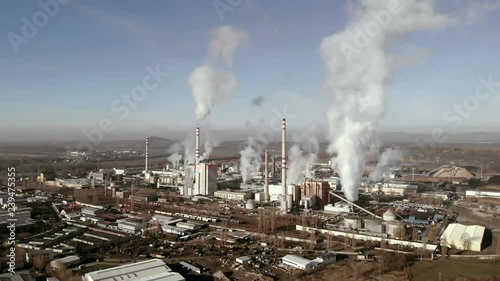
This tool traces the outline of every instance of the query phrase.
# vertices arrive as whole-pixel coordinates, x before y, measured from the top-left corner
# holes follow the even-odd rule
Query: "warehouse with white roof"
[[[480,226],[476,225],[470,225],[468,226],[457,223],[453,223],[448,225],[448,226],[444,232],[441,236],[441,244],[447,247],[462,250],[481,251],[482,244],[485,232],[485,227]]]
[[[129,264],[112,268],[86,273],[84,277],[84,281],[161,281],[185,281],[184,277],[178,273],[174,272],[160,259],[153,259]]]
[[[285,255],[282,259],[282,263],[288,266],[294,267],[294,268],[303,270],[307,270],[312,269],[317,264],[308,259],[294,255],[288,254],[290,255]]]

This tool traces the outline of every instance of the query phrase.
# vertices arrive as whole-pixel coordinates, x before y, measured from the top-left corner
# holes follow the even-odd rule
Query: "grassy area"
[[[413,281],[432,281],[437,280],[450,281],[455,280],[460,277],[485,276],[500,276],[500,263],[496,261],[462,260],[437,260],[430,262],[419,262],[414,264],[410,267]],[[441,279],[439,279],[439,272],[441,272]]]

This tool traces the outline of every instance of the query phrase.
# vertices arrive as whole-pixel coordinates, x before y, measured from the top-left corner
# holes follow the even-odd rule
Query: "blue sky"
[[[20,44],[16,53],[7,35],[12,32],[20,36],[24,17],[31,21],[35,13],[43,11],[38,1],[0,1],[0,99],[1,108],[0,141],[26,137],[49,139],[75,139],[81,136],[81,129],[95,129],[103,118],[110,118],[116,127],[115,134],[122,132],[146,132],[156,125],[163,131],[184,129],[194,127],[194,100],[187,85],[189,74],[206,60],[211,30],[223,25],[233,25],[246,29],[251,39],[235,51],[233,71],[239,78],[239,88],[234,97],[214,109],[208,121],[213,128],[244,129],[245,121],[256,123],[273,115],[273,109],[284,110],[297,116],[289,126],[297,129],[325,123],[326,105],[320,91],[325,76],[324,67],[318,52],[322,38],[343,30],[347,23],[348,5],[338,1],[244,1],[219,17],[212,1],[89,1],[72,1],[59,7],[59,11],[25,44]],[[408,131],[450,126],[443,121],[442,113],[473,94],[479,77],[492,75],[494,81],[500,81],[499,64],[500,38],[498,32],[500,25],[500,5],[498,1],[478,1],[457,0],[438,3],[436,10],[457,18],[457,24],[439,32],[416,33],[399,39],[393,48],[396,52],[411,55],[415,62],[398,70],[387,90],[388,110],[381,129],[392,131]],[[157,65],[170,75],[137,106],[126,119],[120,120],[111,109],[112,102],[142,83],[147,67]],[[498,114],[500,99],[499,93],[480,105],[459,129],[463,131],[480,130],[499,131]],[[264,96],[264,105],[258,108],[250,106],[251,98]],[[223,4],[232,1],[220,0]]]

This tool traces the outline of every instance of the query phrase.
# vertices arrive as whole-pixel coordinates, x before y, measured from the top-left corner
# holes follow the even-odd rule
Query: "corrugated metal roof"
[[[287,255],[282,258],[284,260],[292,261],[291,262],[305,266],[311,263],[312,261],[308,259],[304,258],[294,255]]]
[[[175,281],[183,281],[186,279],[179,274],[171,271],[171,270],[161,259],[153,259],[145,261],[134,263],[112,268],[88,273],[84,276],[86,280],[101,281],[152,281],[156,280]]]

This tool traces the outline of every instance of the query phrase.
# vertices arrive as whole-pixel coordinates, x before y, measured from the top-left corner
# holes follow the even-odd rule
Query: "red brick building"
[[[330,190],[330,186],[328,182],[324,181],[314,181],[316,180],[306,178],[303,183],[302,186],[302,196],[308,196],[306,195],[319,197],[322,201],[324,205],[328,204],[330,202],[331,196],[329,192]]]

